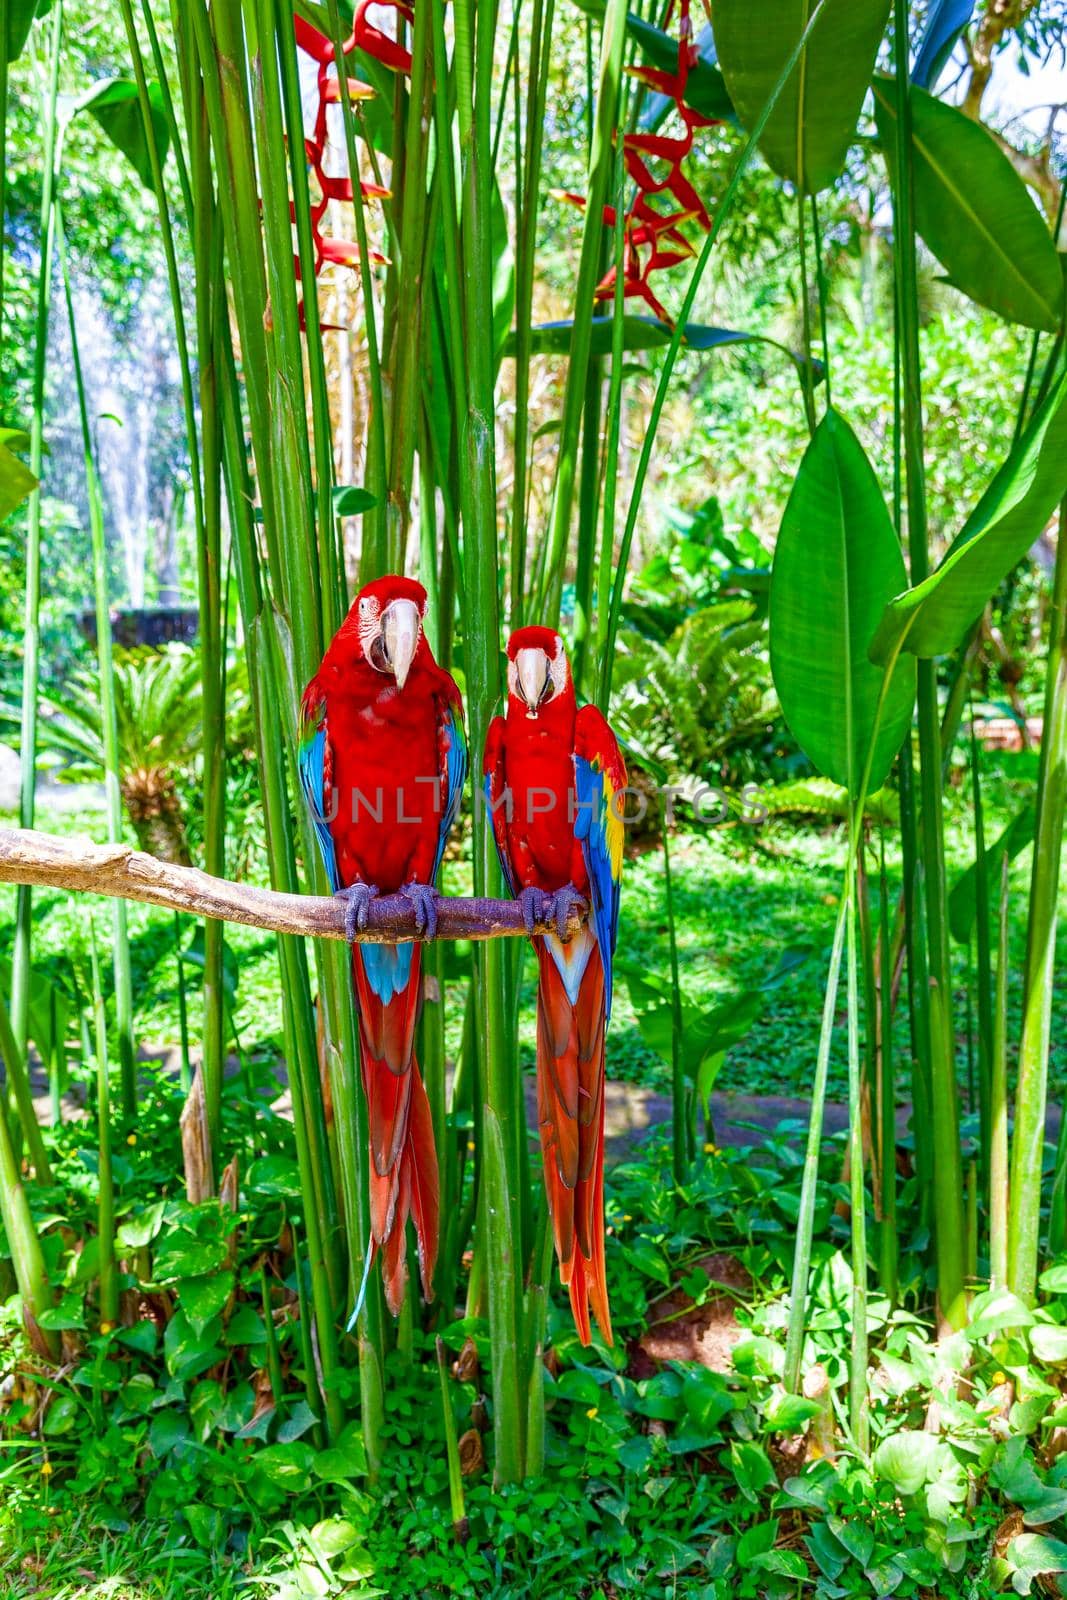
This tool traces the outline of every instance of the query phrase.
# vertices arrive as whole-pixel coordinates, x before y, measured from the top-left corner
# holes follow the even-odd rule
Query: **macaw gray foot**
[[[517,896],[527,936],[533,937],[537,925],[549,919],[550,914],[551,896],[538,886],[527,886]]]
[[[568,884],[554,893],[547,892],[538,887],[528,887],[522,890],[518,897],[527,934],[533,936],[537,925],[555,921],[558,938],[565,943],[569,938],[569,924],[573,916],[584,914],[587,908],[585,900],[572,885]]]
[[[437,909],[438,892],[434,886],[413,881],[398,892],[414,906],[417,933],[429,941],[436,937],[438,916]]]
[[[546,920],[555,920],[559,939],[565,943],[570,939],[569,924],[574,916],[584,916],[588,908],[585,898],[579,894],[573,884],[567,884],[553,894],[547,897]]]
[[[379,894],[378,886],[358,882],[350,886],[336,891],[334,897],[344,903],[344,927],[345,937],[350,943],[355,942],[357,934],[366,930],[368,922],[368,913],[370,904]]]

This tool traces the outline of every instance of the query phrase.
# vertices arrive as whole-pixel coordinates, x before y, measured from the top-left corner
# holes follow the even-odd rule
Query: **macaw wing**
[[[495,843],[503,877],[512,896],[516,898],[521,890],[512,868],[507,836],[507,823],[506,782],[503,741],[506,724],[502,716],[495,716],[491,722],[486,739],[483,766],[483,790],[493,829]]]
[[[449,835],[457,817],[468,769],[468,751],[461,707],[458,697],[441,703],[438,721],[440,776],[444,798],[433,875],[435,883]]]
[[[606,1015],[610,1018],[613,958],[617,937],[623,854],[624,826],[617,798],[626,787],[626,773],[619,746],[609,724],[595,706],[581,707],[576,718],[574,759],[576,794],[574,833],[581,847],[591,891],[591,922],[598,941],[604,973]]]
[[[301,706],[301,723],[298,753],[298,767],[301,786],[308,806],[329,883],[334,893],[342,887],[339,874],[334,843],[326,817],[330,809],[330,776],[332,764],[332,754],[328,736],[326,703],[314,680],[306,689]]]

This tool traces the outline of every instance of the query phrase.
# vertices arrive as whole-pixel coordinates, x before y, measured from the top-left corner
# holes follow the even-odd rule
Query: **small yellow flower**
[[[137,1142],[137,1136],[134,1132],[127,1136],[127,1145],[131,1147],[136,1146]]]
[[[629,1222],[633,1220],[632,1215],[630,1214],[624,1214],[622,1220],[625,1222]]]
[[[110,1334],[113,1330],[113,1324],[106,1321],[101,1321],[99,1330],[101,1335],[105,1335]]]
[[[705,1154],[713,1155],[718,1153],[718,1148],[714,1143],[706,1142],[703,1147]]]
[[[992,1381],[994,1386],[998,1386],[1003,1384],[1007,1381],[1005,1373],[998,1370],[993,1375]]]
[[[40,1470],[42,1476],[49,1477],[53,1472],[53,1467],[50,1461],[46,1460],[42,1464]]]
[[[598,1408],[594,1406],[586,1410],[586,1415],[589,1420],[592,1420],[596,1418],[598,1414]]]

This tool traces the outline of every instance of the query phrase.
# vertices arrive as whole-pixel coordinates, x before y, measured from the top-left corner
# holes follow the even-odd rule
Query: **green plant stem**
[[[867,1402],[868,1337],[867,1332],[867,1257],[863,1144],[862,1088],[859,1037],[859,989],[857,939],[856,874],[851,872],[846,890],[846,959],[847,963],[850,1203],[852,1288],[852,1338],[849,1362],[850,1427],[856,1447],[864,1456],[869,1451],[869,1420]],[[850,857],[856,862],[861,844],[862,812],[854,809],[850,819]]]
[[[70,332],[72,361],[81,427],[92,548],[96,627],[104,762],[104,777],[109,841],[119,843],[124,835],[118,732],[113,673],[108,564],[102,499],[81,362],[77,327],[61,211],[58,198],[55,203],[55,230]],[[113,956],[120,1077],[123,1114],[128,1120],[136,1116],[137,1100],[136,1068],[133,1038],[133,989],[126,902],[118,898],[112,904]]]
[[[25,1057],[20,1051],[6,1007],[0,1002],[0,1056],[3,1062],[8,1087],[14,1096],[20,1125],[26,1143],[31,1164],[38,1179],[45,1184],[52,1182],[52,1174],[41,1128],[36,1115]],[[0,1107],[0,1121],[7,1127],[7,1116]]]
[[[788,1392],[797,1393],[800,1389],[810,1263],[829,1062],[846,925],[847,897],[842,897],[835,924],[812,1087],[812,1100],[797,1221],[797,1242],[794,1254],[784,1366],[784,1384]]]
[[[63,0],[56,0],[52,13],[47,89],[42,99],[42,188],[38,239],[40,249],[36,302],[29,458],[30,471],[40,480],[44,455],[44,405],[55,220],[53,206],[56,165],[58,83],[63,23]],[[41,491],[38,486],[29,497],[25,561],[26,565],[20,746],[20,827],[34,827],[39,683],[41,563]],[[28,886],[20,886],[17,892],[11,1004],[12,1022],[20,1056],[24,1055],[28,1036],[29,996],[32,954],[32,892]]]
[[[606,0],[593,127],[586,184],[584,223],[559,441],[546,564],[539,619],[550,624],[558,618],[576,482],[579,439],[590,361],[592,311],[603,251],[604,228],[603,211],[610,189],[626,30],[627,0]]]
[[[1041,1197],[1042,1153],[1044,1140],[1062,838],[1067,807],[1067,502],[1061,507],[1051,603],[1035,838],[1029,900],[1028,934],[1012,1154],[1008,1281],[1013,1293],[1030,1302],[1036,1293]],[[1058,1157],[1053,1210],[1063,1189],[1063,1161]]]
[[[663,831],[664,885],[671,981],[672,1133],[672,1165],[675,1182],[680,1185],[687,1177],[692,1157],[686,1110],[686,1090],[682,1046],[682,1004],[669,848],[669,821],[665,817]]]
[[[894,1067],[891,942],[889,915],[889,895],[885,864],[884,828],[880,840],[879,930],[879,981],[876,989],[878,1052],[878,1083],[880,1112],[881,1178],[880,1274],[882,1290],[895,1306],[898,1295],[898,1262],[896,1142],[896,1088]],[[875,1020],[872,1016],[867,1023],[874,1030]]]
[[[110,1331],[118,1321],[119,1290],[115,1251],[115,1208],[111,1145],[110,1079],[106,1020],[94,928],[90,919],[90,944],[95,1042],[98,1133],[97,1211],[99,1319],[101,1332]]]
[[[989,1159],[989,1186],[990,1283],[992,1288],[1005,1288],[1008,1282],[1008,1239],[1010,1212],[1007,1077],[1007,1010],[1009,965],[1008,942],[1009,880],[1010,864],[1006,852],[1002,862],[999,916],[993,1047],[991,1069],[991,1117]]]
[[[951,1012],[952,990],[946,906],[941,737],[935,662],[918,661],[918,723],[920,760],[921,844],[925,884],[926,948],[929,988],[930,1058],[933,1140],[933,1176],[939,1312],[943,1324],[956,1329],[966,1322],[963,1185]],[[894,249],[902,361],[903,443],[906,473],[910,581],[914,586],[927,575],[929,564],[925,485],[915,227],[913,197],[907,0],[895,0],[895,40],[897,92],[897,182],[894,187]]]
[[[447,1366],[444,1348],[441,1338],[437,1337],[435,1343],[448,1468],[450,1504],[453,1527],[458,1538],[464,1538],[462,1531],[466,1523],[465,1503],[455,1420],[448,1383]]]
[[[38,1234],[33,1219],[6,1116],[0,1114],[0,1213],[23,1306],[23,1315],[32,1343],[54,1360],[59,1354],[59,1342],[55,1334],[40,1328],[39,1317],[53,1302]],[[0,1050],[6,1061],[13,1042],[6,1010],[0,1005]]]

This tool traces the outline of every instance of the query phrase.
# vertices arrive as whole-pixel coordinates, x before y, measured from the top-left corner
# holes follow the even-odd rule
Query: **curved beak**
[[[527,707],[527,717],[534,720],[537,716],[538,710],[550,691],[551,683],[549,659],[545,651],[537,647],[519,649],[515,657],[516,670],[520,695]]]
[[[421,624],[419,609],[415,603],[408,599],[396,599],[387,605],[382,615],[381,626],[381,638],[386,661],[396,680],[399,689],[404,687],[418,643]]]

